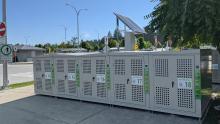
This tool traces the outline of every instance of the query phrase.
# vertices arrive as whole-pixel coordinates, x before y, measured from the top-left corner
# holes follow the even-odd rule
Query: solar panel
[[[119,15],[121,14],[113,13],[116,15],[117,19],[118,19],[122,22],[135,33],[139,34],[140,33],[144,33],[146,32],[133,21],[129,18],[125,16]]]

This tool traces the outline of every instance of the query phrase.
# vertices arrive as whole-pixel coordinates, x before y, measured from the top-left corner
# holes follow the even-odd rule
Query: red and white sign
[[[6,26],[4,22],[1,22],[0,25],[0,37],[3,37],[5,35],[6,31]]]

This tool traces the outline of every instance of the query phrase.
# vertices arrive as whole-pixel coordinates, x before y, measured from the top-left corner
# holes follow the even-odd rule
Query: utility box
[[[213,54],[208,50],[184,50],[179,52],[175,51],[164,51],[160,52],[154,51],[118,51],[103,53],[99,52],[83,53],[74,53],[52,54],[34,58],[35,93],[38,94],[47,95],[93,102],[109,104],[129,107],[175,114],[201,118],[204,114],[208,107],[210,99],[211,91],[212,74],[210,58]]]
[[[134,33],[132,32],[125,32],[125,50],[128,51],[133,51],[135,47],[135,41],[136,43],[135,38],[136,40]]]

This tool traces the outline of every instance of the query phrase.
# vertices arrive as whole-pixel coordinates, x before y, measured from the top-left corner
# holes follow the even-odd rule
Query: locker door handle
[[[68,76],[66,75],[65,75],[65,79],[66,81]]]
[[[172,89],[174,86],[174,81],[172,81]]]
[[[130,79],[127,79],[127,84],[129,84]]]

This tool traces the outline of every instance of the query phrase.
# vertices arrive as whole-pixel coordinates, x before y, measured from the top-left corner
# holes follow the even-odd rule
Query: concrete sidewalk
[[[35,96],[33,92],[33,86],[28,87],[10,90],[0,91],[0,123],[3,124],[197,124],[198,120],[191,118],[180,116],[172,115],[170,114],[154,113],[147,111],[121,107],[110,107],[107,105],[91,103],[65,99],[60,99],[52,97],[40,96]]]
[[[29,87],[24,87],[15,89],[11,89],[5,90],[0,91],[0,104],[2,104],[17,100],[32,96],[34,95],[34,87],[32,86],[27,86]]]

